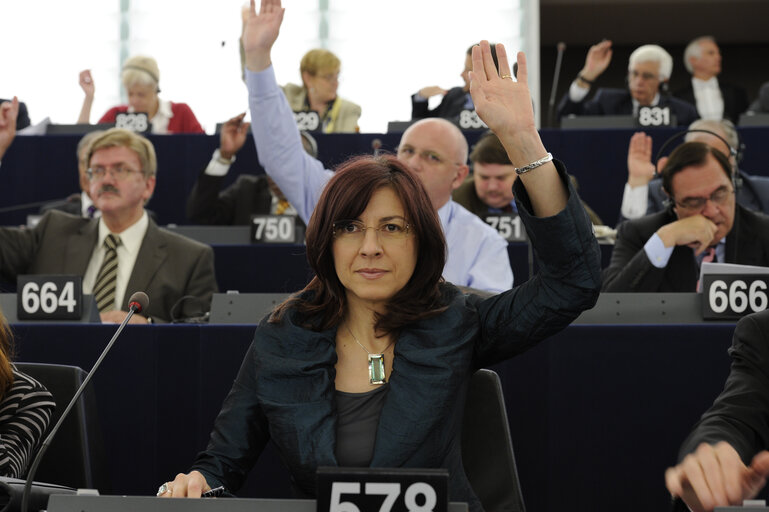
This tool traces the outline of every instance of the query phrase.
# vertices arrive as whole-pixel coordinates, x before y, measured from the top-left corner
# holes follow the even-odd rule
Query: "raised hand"
[[[546,157],[547,153],[536,129],[531,98],[527,82],[528,75],[525,55],[520,51],[517,56],[518,70],[518,82],[514,81],[504,46],[500,43],[496,46],[499,70],[498,74],[493,61],[488,41],[482,41],[479,46],[474,47],[472,51],[473,70],[469,72],[470,80],[470,91],[476,111],[481,118],[499,138],[514,166],[522,167]],[[527,190],[535,215],[542,217],[554,215],[562,210],[566,204],[567,198],[566,190],[552,162],[548,162],[529,173],[522,174],[520,178]]]
[[[16,134],[16,123],[18,115],[19,105],[18,99],[14,96],[12,101],[6,101],[0,104],[0,159],[11,144]]]
[[[609,40],[604,40],[592,46],[589,49],[581,75],[588,80],[593,81],[606,70],[611,61],[612,55],[612,42]]]
[[[695,512],[711,511],[717,506],[741,505],[743,500],[755,497],[764,485],[769,474],[769,451],[763,451],[755,455],[749,466],[745,466],[734,448],[724,441],[712,445],[703,442],[694,453],[690,454],[678,465],[667,469],[665,474],[666,486],[673,496],[679,497]]]
[[[655,169],[652,163],[652,138],[643,132],[637,132],[631,137],[629,145],[627,158],[628,174],[628,184],[632,187],[648,185],[654,176]]]
[[[284,11],[279,0],[262,0],[259,14],[256,13],[255,0],[251,0],[249,14],[245,17],[242,40],[246,59],[246,67],[251,71],[257,72],[266,69],[271,63],[270,53],[273,45],[277,39],[282,22]]]
[[[221,128],[220,135],[220,144],[219,148],[221,156],[228,160],[240,150],[244,144],[250,127],[250,123],[244,122],[245,112],[226,121]]]
[[[79,84],[87,97],[93,97],[95,92],[95,87],[93,79],[90,70],[84,70],[79,73]]]
[[[530,93],[527,82],[528,75],[525,54],[518,52],[518,82],[513,80],[505,48],[501,43],[496,45],[499,68],[498,74],[494,65],[488,41],[482,41],[479,46],[474,47],[472,53],[473,69],[470,73],[470,91],[476,111],[481,118],[500,138],[506,133],[518,133],[522,131],[536,131]]]

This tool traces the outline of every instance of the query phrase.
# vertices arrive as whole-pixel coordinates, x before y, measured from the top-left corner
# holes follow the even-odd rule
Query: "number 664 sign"
[[[769,275],[753,274],[706,274],[703,278],[703,295],[702,299],[703,319],[736,319],[749,314],[765,310],[769,305]]]

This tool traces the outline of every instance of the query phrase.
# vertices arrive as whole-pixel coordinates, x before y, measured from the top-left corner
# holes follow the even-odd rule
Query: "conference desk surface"
[[[529,510],[542,511],[650,510],[664,510],[669,500],[663,481],[664,469],[675,461],[679,443],[722,388],[730,363],[727,355],[734,324],[698,325],[574,325],[519,357],[495,366],[502,380],[524,496]],[[101,491],[108,494],[146,495],[154,493],[159,484],[188,468],[197,452],[205,447],[211,426],[253,336],[254,325],[157,325],[127,327],[93,380],[104,437],[109,453],[110,487]],[[78,365],[88,371],[116,328],[107,324],[16,324],[17,360]],[[263,454],[240,495],[247,497],[290,498],[288,478],[272,448]]]
[[[600,215],[606,225],[614,225],[619,216],[622,193],[627,177],[627,148],[634,129],[594,129],[572,130],[542,129],[540,133],[545,146],[554,156],[565,163],[570,173],[579,179],[581,197]],[[61,199],[79,190],[75,153],[79,135],[48,135],[44,136],[18,136],[2,159],[3,185],[0,189],[0,208],[38,201]],[[219,140],[216,135],[150,135],[158,157],[157,186],[148,207],[154,211],[160,224],[186,224],[185,211],[186,200],[198,176],[210,160]],[[400,139],[401,133],[382,134],[316,134],[319,148],[319,159],[330,169],[352,156],[372,153],[372,142],[378,138],[384,151],[394,151]],[[746,149],[741,168],[750,173],[769,175],[769,152],[761,151],[769,132],[769,127],[740,127],[739,132]],[[250,136],[224,182],[228,186],[242,173],[262,173],[254,144]],[[0,225],[16,225],[25,223],[27,213],[36,213],[37,207],[0,214]],[[652,128],[645,130],[653,137],[655,153],[671,135],[680,131],[675,128]],[[477,140],[481,132],[475,131],[464,134],[472,146]]]

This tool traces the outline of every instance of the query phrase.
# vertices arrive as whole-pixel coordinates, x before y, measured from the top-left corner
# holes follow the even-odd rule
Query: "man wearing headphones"
[[[744,145],[740,143],[739,135],[733,123],[727,120],[698,120],[691,124],[687,131],[675,135],[663,144],[663,148],[683,135],[685,142],[697,141],[705,143],[727,155],[736,178],[737,189],[736,198],[738,204],[748,209],[769,214],[769,177],[751,175],[738,168],[744,152]],[[642,132],[637,132],[631,138],[628,153],[628,179],[623,194],[620,221],[637,218],[663,210],[667,197],[662,188],[662,179],[655,174],[655,166],[652,162],[652,138]],[[659,158],[658,168],[664,167],[667,157]]]
[[[672,72],[673,63],[671,55],[658,45],[644,45],[638,48],[630,55],[628,67],[628,89],[599,88],[591,100],[585,101],[592,86],[599,76],[607,69],[612,57],[611,41],[604,40],[590,48],[583,68],[558,106],[558,119],[568,114],[583,115],[638,115],[639,107],[669,107],[671,115],[675,117],[678,125],[688,125],[698,118],[695,107],[687,102],[674,98],[667,94],[667,84]]]
[[[661,172],[663,189],[670,199],[670,206],[663,211],[620,224],[610,264],[603,274],[603,292],[695,292],[700,266],[702,260],[763,266],[769,266],[769,217],[749,210],[736,204],[732,167],[727,157],[720,151],[700,142],[686,142],[674,150]]]

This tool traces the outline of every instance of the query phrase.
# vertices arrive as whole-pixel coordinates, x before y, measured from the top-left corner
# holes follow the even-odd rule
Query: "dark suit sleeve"
[[[25,103],[21,102],[19,104],[19,109],[17,117],[16,128],[18,130],[28,127],[31,123],[28,113],[27,107]]]
[[[232,224],[235,208],[235,193],[220,193],[221,185],[225,176],[211,176],[203,172],[199,176],[188,198],[186,208],[186,214],[189,220],[199,224],[210,225],[227,225]]]
[[[223,485],[230,491],[237,491],[242,485],[248,473],[270,438],[268,422],[258,401],[254,384],[255,380],[254,348],[253,343],[244,360],[237,377],[216,419],[206,450],[198,454],[191,470],[198,470],[203,474],[210,486]],[[260,336],[257,328],[256,336]]]
[[[612,254],[610,263],[603,273],[603,292],[653,292],[658,291],[664,275],[665,269],[655,267],[650,261],[644,250],[644,246],[648,240],[639,230],[636,222],[630,221],[621,224],[618,229],[616,242]]]
[[[575,102],[570,99],[568,90],[561,100],[558,107],[557,114],[558,119],[566,115],[603,115],[607,113],[603,108],[604,94],[604,89],[598,89],[595,95],[592,99],[588,100],[589,94],[581,101]],[[615,112],[609,112],[611,115]]]
[[[416,98],[417,94],[411,95],[412,112],[411,119],[413,120],[422,119],[427,117],[431,117],[431,113],[428,108],[428,101],[418,101]]]
[[[33,230],[13,227],[0,227],[0,277],[9,282],[15,282],[18,275],[26,273],[34,258],[51,217],[51,212],[44,216]]]
[[[199,299],[198,301],[187,301],[183,303],[182,314],[185,318],[198,316],[210,310],[211,303],[213,294],[217,292],[218,288],[215,276],[214,258],[213,249],[209,246],[205,246],[198,254],[192,266],[186,286],[183,295],[190,295]]]
[[[739,321],[734,334],[732,346],[729,351],[732,361],[730,372],[723,391],[718,397],[711,408],[703,415],[681,447],[679,454],[679,461],[695,450],[700,443],[714,443],[725,441],[732,445],[747,465],[756,453],[769,447],[769,310],[743,318]]]

